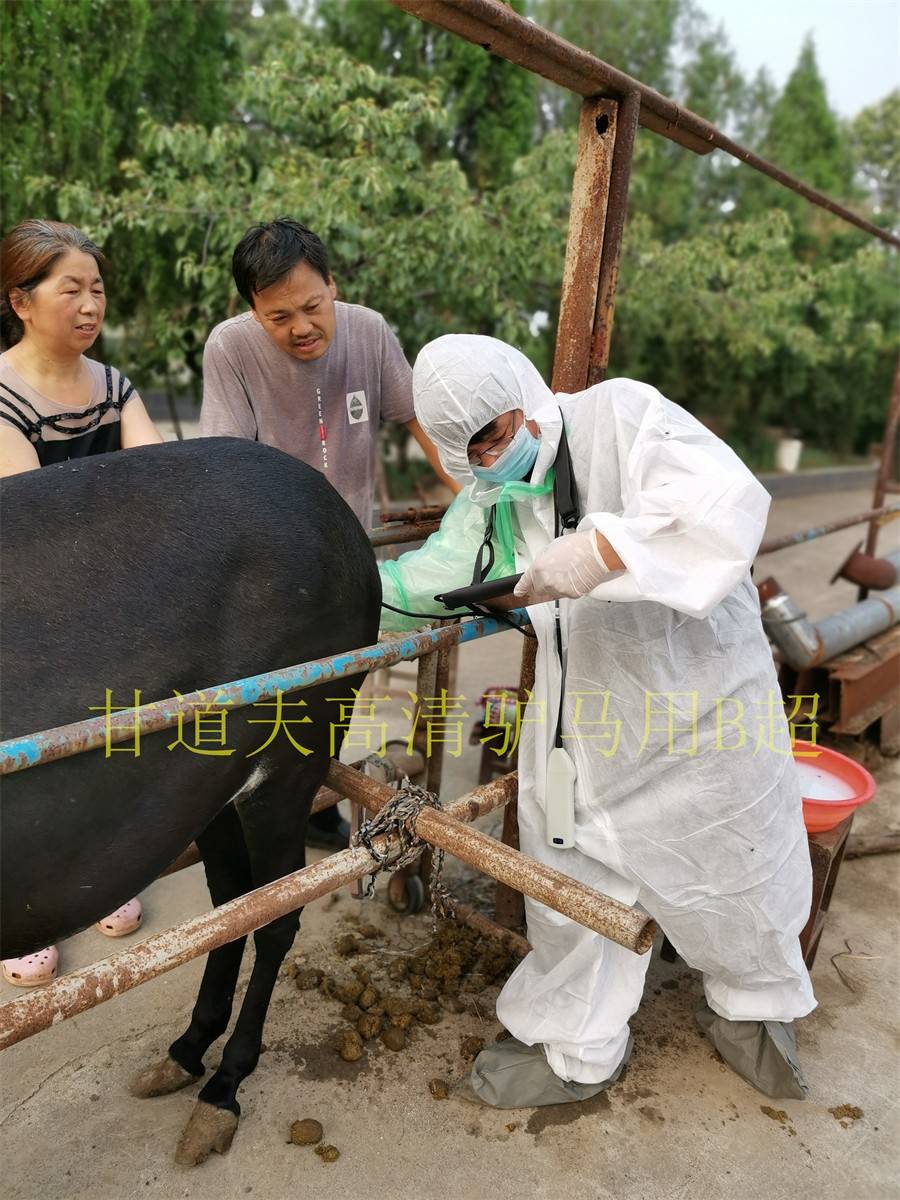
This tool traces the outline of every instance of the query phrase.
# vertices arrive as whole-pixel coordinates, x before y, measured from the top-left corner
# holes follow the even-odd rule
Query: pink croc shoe
[[[113,913],[96,923],[96,928],[106,936],[115,938],[125,936],[135,931],[140,927],[143,917],[142,905],[139,899],[132,899]]]
[[[51,982],[56,978],[59,961],[59,955],[55,944],[29,955],[18,958],[2,960],[2,974],[6,982],[18,987],[37,987]]]

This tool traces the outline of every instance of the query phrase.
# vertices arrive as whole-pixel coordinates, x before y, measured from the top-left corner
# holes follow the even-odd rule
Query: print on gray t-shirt
[[[323,472],[368,530],[371,526],[380,422],[384,421],[409,422],[414,416],[411,369],[395,336],[380,313],[361,306],[335,302],[335,336],[322,358],[311,362],[300,361],[275,346],[250,311],[225,321],[214,328],[205,346],[203,364],[203,401],[200,420],[201,436],[237,436],[275,446]]]

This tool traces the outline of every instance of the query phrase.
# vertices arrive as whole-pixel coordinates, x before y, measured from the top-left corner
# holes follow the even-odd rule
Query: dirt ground
[[[395,1053],[375,1040],[358,1062],[344,1063],[331,1047],[343,1005],[316,989],[299,991],[290,973],[317,968],[346,982],[360,965],[382,979],[385,970],[429,941],[429,916],[400,917],[385,904],[383,883],[375,900],[360,904],[345,891],[309,907],[273,998],[260,1066],[241,1091],[243,1118],[230,1153],[189,1171],[173,1164],[173,1149],[198,1089],[154,1100],[133,1100],[124,1086],[132,1072],[158,1057],[188,1021],[202,964],[197,961],[14,1047],[1,1057],[0,1140],[5,1200],[64,1195],[71,1200],[190,1197],[200,1200],[279,1200],[297,1195],[478,1200],[488,1193],[497,1200],[675,1200],[697,1196],[712,1200],[799,1200],[851,1196],[865,1200],[898,1196],[897,963],[898,861],[886,856],[856,859],[843,866],[813,973],[819,1008],[798,1026],[799,1047],[812,1093],[806,1102],[770,1101],[737,1078],[717,1057],[692,1020],[701,996],[700,978],[683,963],[666,964],[655,949],[644,1001],[632,1024],[636,1049],[624,1076],[608,1093],[580,1105],[503,1112],[431,1096],[429,1080],[453,1081],[465,1071],[463,1038],[494,1039],[501,1030],[492,1013],[496,986],[460,992],[463,1012],[440,1010],[438,1023],[414,1025],[407,1048]],[[852,530],[760,560],[817,619],[853,601],[852,588],[825,582],[860,535]],[[520,646],[517,634],[506,633],[461,651],[456,690],[472,698],[486,685],[514,683]],[[147,935],[209,908],[200,867],[154,883],[144,894]],[[798,529],[868,507],[868,493],[846,492],[826,497],[801,497],[774,504],[769,533]],[[855,832],[900,828],[900,759],[875,759],[878,798],[857,816]],[[467,746],[446,761],[444,797],[459,796],[477,781],[477,749]],[[288,1139],[293,1120],[316,1118],[341,1156],[331,1163]],[[108,955],[111,943],[91,929],[61,946],[64,971]],[[449,881],[459,897],[490,907],[491,884],[450,862]],[[362,951],[351,959],[337,954],[336,939],[358,930],[360,920],[378,927],[382,936],[359,939]],[[408,665],[385,681],[399,698],[415,679]],[[405,984],[390,982],[391,995],[408,995]],[[497,815],[480,823],[498,833]],[[14,990],[2,984],[0,1000],[12,998]]]

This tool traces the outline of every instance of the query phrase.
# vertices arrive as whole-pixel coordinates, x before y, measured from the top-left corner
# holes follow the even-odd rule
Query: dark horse
[[[377,637],[381,587],[373,553],[357,518],[319,472],[274,449],[234,439],[205,439],[117,452],[11,477],[2,482],[2,737],[8,738],[87,718],[107,701],[118,707],[160,699],[371,644]],[[87,927],[146,887],[194,839],[200,847],[212,901],[216,905],[304,866],[305,827],[310,804],[328,769],[330,725],[338,716],[325,696],[350,696],[361,676],[284,696],[279,728],[275,701],[228,713],[213,747],[233,752],[209,756],[175,745],[177,730],[159,731],[108,755],[102,748],[7,776],[2,795],[2,957],[21,956]],[[179,1161],[196,1162],[229,1146],[239,1117],[238,1088],[258,1063],[263,1025],[278,970],[300,924],[297,911],[255,932],[255,963],[237,1021],[217,1068],[205,1084],[179,1147]],[[146,1097],[173,1091],[204,1075],[203,1055],[228,1026],[244,943],[243,938],[210,953],[190,1024],[163,1058],[136,1077],[132,1089]],[[209,749],[185,720],[183,742]]]

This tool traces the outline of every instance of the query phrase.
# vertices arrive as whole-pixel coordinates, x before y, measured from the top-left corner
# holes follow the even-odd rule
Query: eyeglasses
[[[511,418],[514,428],[505,430],[492,440],[485,449],[476,451],[469,449],[467,454],[469,465],[474,466],[486,466],[486,460],[494,461],[508,448],[518,431],[519,426],[514,425],[515,419],[514,414]]]

